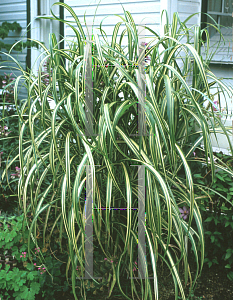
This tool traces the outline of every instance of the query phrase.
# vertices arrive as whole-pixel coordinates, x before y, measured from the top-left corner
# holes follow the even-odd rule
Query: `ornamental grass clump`
[[[44,51],[38,73],[27,72],[18,65],[23,74],[16,79],[14,89],[15,105],[20,123],[19,154],[15,159],[19,159],[21,171],[18,186],[19,203],[24,211],[26,224],[30,231],[30,236],[38,249],[39,235],[44,246],[48,242],[55,256],[54,246],[67,254],[66,280],[71,281],[75,299],[88,298],[88,292],[101,293],[106,282],[110,297],[116,284],[125,299],[159,299],[157,265],[163,261],[170,270],[175,286],[175,299],[185,298],[184,286],[189,282],[190,294],[202,269],[204,258],[204,237],[201,215],[195,199],[194,187],[190,162],[210,164],[213,176],[216,165],[232,176],[233,172],[214,161],[210,136],[218,127],[227,137],[227,132],[220,119],[214,114],[212,86],[217,85],[220,91],[233,95],[231,90],[209,70],[207,58],[203,60],[200,53],[203,31],[198,26],[191,29],[181,22],[176,12],[173,17],[172,25],[165,24],[164,36],[160,36],[146,25],[144,30],[153,35],[140,53],[139,31],[130,13],[126,11],[114,28],[110,42],[106,40],[103,32],[96,34],[89,40],[82,25],[70,6],[63,3],[54,3],[62,6],[70,12],[77,26],[72,25],[67,21],[59,20],[74,30],[75,40],[68,43],[67,49],[60,49],[54,34],[50,34],[50,49],[38,43]],[[147,221],[140,227],[145,231],[146,247],[145,279],[142,279],[139,263],[135,266],[139,250],[143,247],[138,236],[137,210],[139,206],[139,170],[138,166],[144,167],[146,195],[144,201]],[[93,261],[94,271],[91,287],[86,285],[85,268],[91,260],[85,262],[86,228],[87,218],[93,219]],[[93,103],[93,134],[86,134],[86,117],[84,109],[87,105],[88,87],[86,72],[92,78]],[[145,98],[142,106],[145,110],[145,134],[140,131],[138,117],[139,95],[144,85]],[[24,81],[28,92],[28,99],[19,107],[18,93],[20,80]],[[46,83],[42,80],[44,63],[49,61],[48,70],[52,70]],[[86,196],[92,195],[92,206],[91,217],[86,214]],[[192,156],[202,142],[205,159]],[[92,66],[88,65],[87,44],[91,44],[91,54]],[[56,107],[50,110],[48,95],[52,95]],[[186,253],[186,239],[191,246],[192,256]],[[25,217],[29,211],[34,215],[31,222]],[[131,290],[127,293],[123,286],[126,281]],[[122,43],[125,34],[127,39],[127,49]],[[40,250],[38,257],[43,265],[43,255]],[[183,207],[183,217],[180,217],[179,207]],[[144,69],[144,74],[140,73],[140,62]],[[199,127],[199,131],[195,132],[195,122]],[[142,63],[145,56],[148,63]],[[105,278],[107,273],[107,281],[98,278]]]

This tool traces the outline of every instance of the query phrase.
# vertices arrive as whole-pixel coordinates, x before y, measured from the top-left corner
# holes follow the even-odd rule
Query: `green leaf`
[[[27,299],[29,294],[29,290],[28,287],[24,286],[22,287],[22,291],[23,291],[20,295],[22,299]]]
[[[216,219],[214,219],[215,226],[216,225],[219,223],[220,223],[220,221]]]
[[[32,282],[30,286],[30,290],[34,293],[32,294],[38,294],[40,292],[40,288],[41,288],[40,284],[36,282]]]
[[[232,271],[228,273],[227,276],[229,280],[233,280],[233,272]]]
[[[225,251],[227,252],[231,252],[232,254],[233,250],[232,248],[229,248]]]
[[[213,233],[210,231],[206,231],[205,234],[207,235],[211,235]]]
[[[211,216],[207,218],[204,222],[209,222],[213,220],[215,218]]]
[[[226,210],[230,210],[225,206],[221,206],[221,210],[228,211]]]
[[[30,271],[34,269],[34,265],[31,263],[27,263],[26,269]]]
[[[32,272],[29,272],[27,275],[27,279],[29,280],[33,280],[34,278],[35,273],[33,272],[37,272],[36,273],[38,272],[36,271]]]
[[[226,252],[225,259],[225,260],[229,259],[232,255],[231,251],[230,253],[229,251],[227,254]]]
[[[223,177],[221,175],[220,176],[218,172],[216,175],[217,179],[218,178],[222,181],[224,182],[225,181]]]

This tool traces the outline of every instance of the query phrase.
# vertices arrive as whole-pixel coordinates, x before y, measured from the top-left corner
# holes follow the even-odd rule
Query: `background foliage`
[[[231,177],[223,171],[217,170],[216,177],[212,180],[210,170],[207,166],[203,166],[199,171],[194,173],[195,183],[202,186],[202,191],[197,191],[198,197],[198,204],[202,212],[202,216],[204,223],[205,243],[206,247],[205,254],[205,261],[209,267],[214,266],[217,264],[221,266],[223,270],[227,271],[227,277],[231,280],[233,280],[233,273],[232,269],[233,265],[233,192],[233,181]],[[232,169],[233,165],[232,156],[225,155],[221,152],[216,154],[216,158],[220,159]],[[196,151],[196,156],[203,155],[197,149]]]

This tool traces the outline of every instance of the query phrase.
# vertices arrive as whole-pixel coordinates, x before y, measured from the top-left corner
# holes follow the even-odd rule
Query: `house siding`
[[[27,0],[0,0],[0,24],[6,21],[10,23],[17,22],[21,25],[22,29],[21,32],[15,32],[10,31],[8,37],[1,41],[8,44],[13,44],[20,40],[26,40],[27,35],[25,30],[27,25]],[[0,69],[0,75],[3,76],[4,72],[9,73],[13,73],[12,78],[21,75],[21,72],[14,68],[18,66],[11,60],[7,63],[3,62],[10,59],[6,55],[0,54],[0,58],[1,66],[9,66]],[[25,48],[22,52],[12,51],[11,55],[18,60],[22,68],[26,69],[26,59],[27,51]],[[6,52],[6,49],[1,49],[2,52]],[[26,93],[21,93],[21,97],[24,94]]]
[[[223,83],[227,85],[232,87],[233,85],[232,72],[232,67],[231,65],[211,64],[210,66],[210,70],[219,78],[224,78]],[[224,123],[226,127],[233,128],[233,108],[232,97],[231,95],[230,97],[228,93],[225,93],[225,95],[221,94],[221,109],[224,109],[224,113],[226,113],[226,106],[228,109],[228,117],[223,116],[221,119]],[[217,134],[218,142],[218,144],[214,136],[214,134],[212,134],[212,144],[216,149],[216,151],[222,151],[227,154],[230,154],[230,148],[227,141],[226,137],[220,134]],[[213,86],[212,90],[211,91],[213,94],[218,92],[216,87]],[[229,136],[232,146],[233,144],[233,136],[230,132]],[[214,99],[214,100],[218,101],[217,93]]]
[[[122,21],[117,15],[124,17],[124,13],[121,4],[122,4],[127,12],[128,10],[132,15],[136,24],[145,24],[157,32],[162,33],[160,15],[164,8],[168,11],[169,18],[171,24],[174,11],[178,13],[182,22],[192,14],[201,12],[201,8],[202,0],[121,0],[120,4],[118,0],[102,0],[98,8],[99,0],[84,0],[80,1],[74,0],[66,0],[63,2],[71,6],[83,26],[84,22],[84,15],[85,11],[87,24],[92,25],[95,12],[97,10],[94,22],[95,33],[100,33],[98,28],[101,21],[104,19],[102,28],[106,33],[109,42],[111,42],[111,38],[114,27],[118,21]],[[19,40],[24,36],[26,37],[25,31],[27,23],[27,0],[0,0],[0,24],[5,21],[12,22],[17,21],[23,29],[20,33],[10,32],[8,38],[4,39],[4,43],[13,43]],[[232,62],[232,50],[227,56],[227,50],[233,45],[228,43],[220,48],[219,52],[214,58],[216,63]],[[219,64],[211,67],[216,76],[220,77],[226,73],[230,76],[232,70],[232,66],[227,66],[223,69]],[[26,68],[26,58],[27,52],[25,48],[21,53],[14,51],[12,53],[14,57],[18,60],[23,68]],[[16,66],[13,62],[9,62],[8,69],[0,69],[0,76],[7,72],[11,72],[16,76],[20,75],[20,72],[12,68]],[[201,19],[201,14],[197,14],[185,24],[189,27],[195,25],[200,25]],[[75,35],[71,28],[65,24],[64,32],[66,38],[73,40]],[[64,19],[68,21],[74,21],[69,12],[65,8],[64,13]],[[233,110],[232,99],[226,98],[231,112]],[[127,36],[126,34],[121,45],[127,46]],[[221,140],[220,147],[227,148],[226,143]],[[118,38],[125,27],[123,23],[119,31]],[[232,44],[232,32],[229,31],[229,37]],[[146,37],[153,37],[150,33],[146,31]],[[214,49],[213,45],[214,39],[211,40],[211,49]],[[1,55],[1,60],[5,60],[7,56]],[[215,39],[219,38],[215,35]]]
[[[181,21],[183,21],[191,15],[195,13],[201,12],[201,0],[178,0],[177,6],[177,10],[179,14]],[[186,24],[188,27],[194,25],[200,25],[201,19],[201,14],[197,14],[191,18]]]
[[[228,84],[233,85],[232,74],[232,66],[226,65],[220,65],[220,63],[227,63],[232,62],[232,28],[228,29],[222,29],[223,35],[226,41],[226,45],[221,45],[218,51],[213,58],[210,68],[213,73],[219,78],[225,78],[224,83]],[[192,14],[202,11],[201,10],[202,0],[177,0],[177,10],[182,21],[183,21]],[[222,151],[228,155],[230,153],[227,138],[220,134],[217,134],[218,144],[213,134],[211,134],[211,140],[214,151]],[[227,104],[230,115],[233,111],[232,98],[225,94],[226,103],[225,104],[224,97],[220,98],[222,99],[221,105],[223,109]],[[188,27],[201,24],[201,14],[197,14],[186,23]],[[219,34],[217,34],[211,38],[210,43],[210,50],[212,51],[216,50],[215,45],[219,39]],[[222,120],[225,122],[225,126],[232,127],[232,119],[230,116],[226,119],[223,116]],[[216,88],[212,87],[212,93],[217,92]],[[229,135],[231,142],[233,146],[233,140],[232,135]],[[191,81],[191,78],[187,79],[187,81],[190,85]],[[202,54],[204,52],[204,48],[202,46]],[[214,100],[218,100],[217,95]],[[216,63],[215,66],[213,63]]]
[[[102,0],[97,10],[96,15],[94,22],[94,28],[99,27],[100,22],[105,18],[106,18],[103,22],[103,29],[106,33],[109,43],[111,40],[111,38],[114,27],[118,22],[122,21],[118,16],[114,16],[114,14],[117,14],[124,18],[124,13],[123,9],[121,5],[122,4],[125,10],[131,13],[136,24],[145,24],[157,32],[159,32],[160,28],[160,0],[126,0],[122,0],[121,4],[115,0]],[[91,25],[93,22],[93,18],[99,1],[95,1],[85,0],[81,2],[77,6],[77,1],[71,0],[66,0],[65,3],[72,7],[72,8],[77,15],[80,20],[81,24],[84,24],[84,14],[86,11],[86,19],[87,23]],[[67,38],[75,36],[72,30],[69,26],[65,26],[65,34]],[[72,18],[71,15],[65,9],[65,19],[71,22]],[[127,40],[127,34],[122,42],[122,46],[126,46]],[[124,27],[124,24],[120,28],[118,36],[119,37]],[[152,36],[147,31],[146,36],[148,37]],[[99,37],[101,32],[97,29],[96,33],[99,33]],[[106,17],[110,15],[110,17]]]

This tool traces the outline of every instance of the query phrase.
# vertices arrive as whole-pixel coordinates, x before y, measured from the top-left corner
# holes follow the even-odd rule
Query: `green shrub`
[[[23,221],[24,217],[23,213],[19,216],[15,215],[8,215],[3,212],[0,216],[0,264],[0,296],[4,299],[28,299],[37,299],[37,294],[40,299],[53,300],[57,300],[59,295],[64,292],[71,290],[66,282],[65,269],[61,261],[64,260],[64,254],[59,254],[57,259],[47,253],[42,249],[44,253],[44,261],[41,261],[38,250],[34,248],[34,244],[29,238],[30,244],[30,251],[32,256],[31,261],[29,260],[28,245],[28,235],[29,231],[25,230],[23,235]]]
[[[19,23],[16,22],[10,23],[6,21],[0,25],[0,37],[3,41],[7,36],[8,38],[9,31],[14,31],[19,33],[22,29],[22,28]],[[17,51],[21,51],[27,47],[37,47],[38,49],[38,44],[32,41],[25,41],[27,42],[22,42],[18,43],[14,46],[14,50]],[[8,51],[11,49],[14,44],[15,43],[11,44],[5,43],[4,42],[0,40],[0,50],[3,48],[7,50]]]
[[[19,216],[6,216],[5,214],[1,214],[0,219],[0,254],[1,258],[0,273],[0,296],[4,299],[12,299],[12,297],[17,300],[24,299],[35,299],[35,295],[39,293],[41,286],[39,282],[39,272],[37,271],[32,263],[25,264],[27,255],[26,252],[28,248],[27,244],[23,243],[22,227],[23,215]],[[28,237],[28,232],[25,232],[25,238]],[[31,243],[32,248],[34,243]]]
[[[202,217],[204,222],[205,246],[206,244],[205,257],[205,263],[207,263],[209,267],[213,266],[217,264],[226,270],[227,276],[230,280],[233,280],[233,179],[227,173],[222,170],[216,170],[216,176],[212,179],[210,168],[204,165],[201,169],[199,173],[194,174],[195,183],[202,186],[202,192],[197,192],[198,204],[202,212]],[[223,155],[223,153],[216,153],[216,158],[220,166],[233,168],[233,163],[232,156],[227,155]],[[197,151],[199,157],[202,153]]]
[[[33,300],[35,299],[35,295],[39,293],[41,287],[40,283],[36,282],[39,278],[38,271],[32,271],[33,265],[29,264],[26,271],[21,271],[17,268],[15,268],[11,271],[9,271],[10,266],[8,264],[5,268],[5,270],[2,270],[0,265],[0,290],[1,288],[0,296],[4,299],[12,299],[13,296],[15,300],[28,299]],[[5,292],[2,291],[5,290]]]
[[[12,161],[14,157],[18,154],[18,150],[19,124],[17,115],[17,111],[14,104],[13,90],[14,82],[15,78],[12,78],[12,74],[5,74],[4,78],[2,81],[2,86],[4,89],[3,93],[0,97],[0,106],[4,106],[0,111],[0,138],[1,142],[0,151],[0,211],[11,212],[18,208],[18,196],[17,192],[18,188],[18,181],[19,177],[16,171],[19,166],[19,160]],[[2,178],[5,168],[12,162],[12,164],[8,169],[5,177]],[[15,176],[11,174],[17,174]]]

